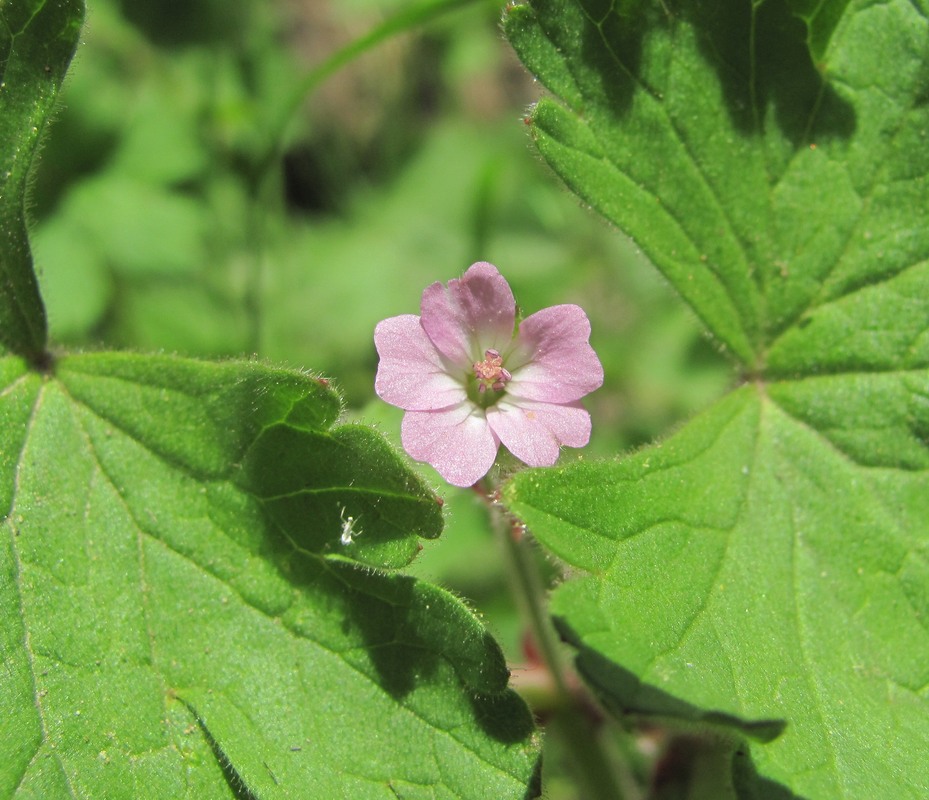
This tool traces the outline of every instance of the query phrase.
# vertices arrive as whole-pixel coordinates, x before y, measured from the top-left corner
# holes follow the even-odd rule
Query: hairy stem
[[[497,501],[497,492],[479,483],[474,488],[488,506],[496,532],[503,548],[510,578],[509,584],[543,663],[551,679],[553,697],[546,705],[551,713],[547,723],[548,734],[558,739],[570,762],[569,768],[584,800],[630,800],[639,794],[628,772],[615,756],[608,754],[603,737],[598,735],[599,712],[568,666],[562,646],[549,616],[546,603],[547,591],[531,543],[521,523],[506,512]]]

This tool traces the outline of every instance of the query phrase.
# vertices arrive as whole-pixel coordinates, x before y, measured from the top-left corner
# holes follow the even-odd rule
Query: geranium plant
[[[36,277],[26,197],[41,139],[53,144],[55,102],[83,30],[83,0],[7,0],[0,4],[0,344],[0,798],[485,798],[919,800],[929,796],[929,11],[927,0],[714,0],[705,3],[530,0],[502,8],[505,39],[545,91],[519,125],[568,189],[632,240],[689,309],[727,365],[729,389],[697,415],[638,451],[595,441],[622,417],[606,389],[624,346],[609,327],[623,307],[608,282],[587,291],[599,314],[555,293],[524,314],[513,295],[533,288],[543,248],[511,259],[434,265],[423,283],[388,278],[403,291],[391,313],[360,313],[367,286],[351,275],[330,336],[361,330],[370,350],[364,384],[404,415],[396,436],[375,405],[349,418],[337,365],[275,365],[269,331],[287,330],[287,280],[265,309],[266,263],[292,245],[286,214],[263,225],[270,198],[287,193],[275,180],[291,117],[309,91],[366,47],[465,4],[451,0],[410,5],[282,92],[277,61],[242,69],[243,87],[267,82],[269,107],[248,136],[233,127],[250,106],[225,82],[233,72],[198,50],[158,62],[215,79],[206,112],[187,128],[149,113],[158,135],[127,133],[106,186],[85,187],[84,199],[37,204],[56,221],[38,230],[76,273],[107,287],[83,306],[80,281]],[[462,496],[475,499],[487,531],[467,569],[501,558],[521,619],[522,652],[508,660],[471,600],[408,571]],[[228,166],[244,163],[238,195],[230,172],[206,192],[222,221],[242,205],[253,272],[230,270],[228,294],[205,281],[191,306],[180,300],[192,278],[190,251],[173,249],[172,221],[201,258],[237,225],[210,227],[188,195],[211,173],[192,144],[201,128],[210,128]],[[220,327],[240,319],[224,305],[239,290],[248,327],[241,347],[201,347],[224,360],[144,350],[149,332],[201,313]],[[113,335],[142,330],[134,348],[66,347],[50,338],[41,288],[58,286],[67,324]],[[143,249],[124,226],[111,230],[92,213],[107,194],[130,197],[159,223]],[[154,57],[128,13],[100,0],[99,27],[116,53]],[[112,280],[91,254],[90,242],[114,241],[127,268]],[[177,83],[162,91],[171,113],[188,100]],[[150,164],[147,147],[164,138],[171,157]],[[168,299],[156,313],[140,297],[160,291]],[[103,113],[107,94],[92,92],[91,108]],[[199,343],[227,339],[201,330]]]

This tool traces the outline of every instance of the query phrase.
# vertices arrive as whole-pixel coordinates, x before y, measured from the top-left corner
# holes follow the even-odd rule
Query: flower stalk
[[[547,608],[547,590],[529,539],[522,524],[505,510],[499,500],[499,492],[485,479],[472,487],[487,506],[494,529],[503,551],[509,577],[509,586],[551,683],[551,688],[546,706],[546,729],[548,737],[556,737],[569,757],[571,769],[585,800],[633,800],[640,795],[628,771],[615,754],[610,752],[598,730],[603,720],[599,709],[574,675],[567,662],[558,635],[553,626]]]

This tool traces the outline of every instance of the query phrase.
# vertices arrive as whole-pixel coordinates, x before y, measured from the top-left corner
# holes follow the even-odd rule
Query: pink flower
[[[423,291],[420,316],[403,315],[386,319],[376,326],[374,337],[380,360],[374,389],[383,400],[407,411],[402,422],[402,445],[412,458],[430,463],[451,485],[471,486],[491,469],[501,442],[518,458],[530,466],[551,466],[558,458],[560,446],[582,447],[589,442],[591,422],[579,399],[603,385],[603,369],[589,342],[590,326],[586,313],[577,305],[561,305],[545,309],[525,318],[517,328],[515,299],[507,282],[492,264],[481,262],[473,264],[461,279],[434,283]]]

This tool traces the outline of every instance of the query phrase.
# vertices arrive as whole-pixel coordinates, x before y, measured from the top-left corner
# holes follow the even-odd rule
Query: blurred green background
[[[375,398],[373,326],[386,316],[417,312],[421,290],[429,283],[458,276],[474,260],[490,260],[508,277],[525,314],[561,302],[579,303],[592,318],[592,343],[605,364],[606,385],[587,400],[594,422],[592,442],[583,457],[619,455],[666,433],[723,391],[732,372],[689,312],[625,239],[577,202],[539,160],[521,116],[541,90],[518,62],[499,31],[500,3],[471,1],[384,41],[334,73],[309,93],[301,93],[302,78],[332,54],[411,4],[381,0],[280,0],[273,2],[90,0],[83,40],[65,85],[59,113],[44,146],[31,194],[35,255],[55,343],[67,347],[154,350],[217,358],[250,355],[326,374],[344,391],[348,415],[379,425],[397,443],[400,412]],[[424,471],[449,501],[449,535],[428,549],[415,568],[479,602],[497,594],[493,562],[461,551],[488,547],[485,520],[466,493],[450,491],[428,467]],[[284,131],[279,123],[296,97],[301,100]],[[516,645],[512,632],[499,632],[510,649]]]
[[[584,306],[593,324],[592,342],[606,368],[605,386],[586,401],[593,418],[593,439],[582,457],[615,457],[666,433],[724,391],[733,373],[687,309],[623,237],[578,203],[540,162],[521,117],[541,90],[521,67],[499,31],[502,3],[476,0],[391,37],[304,93],[302,79],[330,55],[412,4],[385,0],[286,0],[230,3],[226,0],[88,0],[87,24],[33,182],[31,196],[35,256],[56,344],[73,348],[113,347],[215,357],[250,355],[327,375],[344,391],[347,416],[378,425],[398,446],[400,412],[375,398],[373,328],[384,317],[417,311],[425,285],[458,276],[475,260],[491,260],[507,276],[525,313],[568,301]],[[425,549],[412,571],[453,588],[482,612],[515,664],[522,659],[519,628],[504,583],[483,510],[467,492],[449,490],[428,467],[422,468],[449,508],[447,534]]]
[[[541,90],[519,64],[499,31],[499,2],[470,2],[380,43],[302,96],[301,79],[328,56],[410,5],[382,0],[282,0],[270,2],[90,0],[83,41],[65,85],[59,113],[44,146],[31,194],[35,255],[55,343],[67,347],[154,350],[217,358],[250,355],[326,374],[344,390],[347,414],[379,425],[397,443],[400,414],[372,394],[376,360],[371,333],[378,320],[401,313],[417,313],[421,290],[429,283],[458,276],[473,260],[491,260],[507,276],[525,313],[565,301],[581,304],[592,318],[592,343],[605,364],[606,385],[586,401],[594,419],[593,439],[583,457],[621,455],[672,429],[723,391],[732,372],[689,312],[622,236],[580,205],[546,169],[532,147],[522,115]],[[477,529],[475,547],[486,547],[485,522],[464,493],[451,492],[429,470],[425,472],[451,504],[448,558],[426,556],[418,566],[476,599],[483,596],[476,571],[489,565],[457,552]],[[294,97],[303,97],[285,130],[278,124]]]

